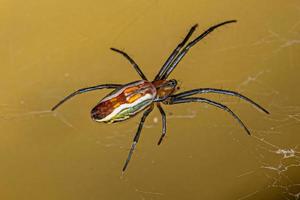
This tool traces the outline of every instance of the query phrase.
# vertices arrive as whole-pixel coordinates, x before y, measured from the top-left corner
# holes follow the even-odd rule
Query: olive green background
[[[283,1],[233,0],[188,0],[184,1],[158,0],[121,0],[104,1],[88,0],[84,1],[72,0],[58,1],[48,0],[36,1],[0,0],[0,59],[1,63],[0,96],[0,199],[7,200],[72,200],[95,199],[166,200],[183,199],[262,200],[297,199],[300,195],[300,137],[299,133],[300,121],[299,67],[300,63],[300,2],[296,0]],[[93,122],[89,115],[90,110],[109,90],[96,91],[76,97],[54,112],[49,111],[51,107],[68,94],[79,88],[104,83],[126,83],[140,78],[125,58],[109,50],[110,46],[123,49],[133,57],[148,77],[154,77],[167,57],[193,24],[200,24],[195,35],[199,34],[211,25],[230,19],[237,19],[238,23],[225,26],[212,33],[189,52],[170,77],[178,79],[183,90],[204,87],[214,87],[238,91],[258,102],[270,111],[272,115],[266,115],[238,98],[219,95],[203,95],[207,97],[226,104],[239,115],[253,133],[248,137],[245,132],[229,114],[213,107],[197,103],[164,107],[168,116],[167,136],[160,147],[156,145],[161,133],[161,117],[157,109],[149,116],[137,147],[127,171],[122,175],[121,170],[141,115],[125,122],[110,125]]]

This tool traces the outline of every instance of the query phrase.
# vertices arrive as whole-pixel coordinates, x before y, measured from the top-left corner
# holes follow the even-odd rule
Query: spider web
[[[256,95],[269,99],[268,110],[272,111],[270,116],[264,117],[269,127],[264,130],[250,128],[252,134],[253,146],[251,154],[255,157],[260,167],[246,170],[244,173],[236,175],[236,179],[250,179],[255,176],[260,176],[267,181],[267,185],[256,187],[258,188],[241,196],[236,200],[246,200],[257,199],[258,195],[272,193],[277,194],[277,198],[289,200],[300,200],[300,182],[299,178],[300,170],[300,158],[299,141],[297,135],[299,131],[300,119],[300,105],[289,105],[289,98],[282,99],[281,92],[275,88],[260,79],[272,72],[272,69],[266,69],[250,75],[244,80],[239,83],[236,90],[241,92],[248,91],[250,87],[255,87]],[[270,30],[268,35],[260,40],[253,43],[252,46],[274,43],[278,43],[278,48],[274,49],[271,55],[265,58],[265,60],[271,59],[291,47],[299,45],[300,39],[287,38],[281,36],[277,33]],[[200,115],[200,111],[187,108],[184,114],[177,114],[169,113],[168,120],[187,119],[193,119]],[[140,193],[142,199],[149,197],[158,197],[165,194],[155,191],[144,192],[136,188],[136,192]],[[300,34],[294,30],[300,25],[298,21],[289,31],[290,34],[297,38]],[[145,128],[152,128],[156,123],[160,124],[160,116],[153,117],[152,125]],[[233,105],[238,103],[224,100],[224,97],[219,97],[219,100],[226,105]],[[220,80],[213,82],[218,85],[224,85],[231,81],[225,80]],[[233,46],[225,49],[221,49],[218,51],[225,51],[233,49],[244,48],[241,46]],[[292,54],[288,64],[291,66],[295,66]],[[239,144],[239,140],[231,133],[231,138]],[[273,141],[272,137],[279,138],[279,141]],[[220,127],[219,125],[214,124],[211,126]],[[295,142],[292,138],[296,138]],[[228,125],[221,125],[223,127]]]
[[[239,197],[238,200],[247,200],[256,199],[257,195],[270,190],[275,191],[284,199],[291,200],[300,200],[300,182],[299,177],[294,177],[296,173],[300,174],[300,158],[299,141],[289,141],[288,137],[292,138],[299,133],[300,117],[300,105],[290,105],[288,98],[282,99],[281,92],[272,86],[265,83],[262,78],[268,74],[272,73],[272,69],[266,69],[249,75],[246,79],[237,84],[237,91],[248,91],[250,86],[257,88],[256,95],[270,100],[268,105],[271,115],[264,117],[270,127],[263,130],[251,128],[252,136],[251,138],[253,147],[251,153],[259,164],[259,168],[247,169],[244,173],[236,175],[236,179],[250,179],[254,176],[258,175],[263,177],[269,183],[263,187],[260,187]],[[53,113],[48,110],[26,110],[26,106],[22,112],[9,104],[1,104],[1,110],[0,117],[2,121],[13,120],[21,120],[41,117],[54,117],[67,127],[71,129],[77,129],[76,125],[70,122],[64,114],[57,112]],[[273,43],[278,43],[278,48],[274,49],[271,55],[264,58],[267,60],[279,54],[290,47],[300,44],[300,39],[294,39],[299,37],[299,33],[294,30],[300,26],[300,21],[290,28],[290,33],[295,37],[291,39],[283,37],[279,34],[271,30],[267,36],[253,43],[252,46],[256,46]],[[126,137],[118,131],[114,131],[102,141],[97,140],[96,142],[108,148],[119,147],[125,149],[129,147],[120,145]],[[164,191],[150,191],[149,189],[131,185],[133,191],[137,193],[141,199],[157,199],[165,197]],[[200,111],[187,108],[183,114],[172,114],[168,113],[168,120],[189,119],[193,119],[200,115]],[[160,116],[157,114],[149,117],[145,127],[147,129],[152,129],[153,127],[160,126]],[[222,102],[227,105],[233,105],[238,104],[235,100],[234,102],[222,99]],[[226,51],[232,49],[244,48],[241,46],[233,46],[225,49],[221,49],[218,51]],[[218,84],[226,84],[228,80],[221,80],[213,83]],[[135,131],[136,127],[134,127],[125,131],[125,133],[131,133]],[[240,143],[239,139],[235,138],[234,134],[229,135],[235,142]],[[233,127],[229,125],[212,124],[212,126],[219,127],[225,126]],[[294,66],[295,62],[291,58],[288,64]],[[21,100],[19,105],[26,105],[25,101]],[[272,139],[272,137],[280,138],[278,140]],[[121,178],[128,181],[128,178]]]

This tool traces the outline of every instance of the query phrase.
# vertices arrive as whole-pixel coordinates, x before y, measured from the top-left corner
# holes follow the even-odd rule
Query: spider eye
[[[173,80],[170,80],[170,82],[172,86],[176,86],[177,85],[177,81],[175,79],[171,79]]]

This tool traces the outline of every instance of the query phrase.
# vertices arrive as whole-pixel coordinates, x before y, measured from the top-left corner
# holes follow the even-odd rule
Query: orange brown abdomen
[[[99,122],[105,122],[109,123],[121,121],[125,120],[135,115],[144,109],[152,103],[156,96],[157,92],[155,86],[150,82],[143,80],[139,80],[141,81],[136,81],[125,85],[115,90],[111,93],[105,97],[92,109],[91,114],[92,119]]]

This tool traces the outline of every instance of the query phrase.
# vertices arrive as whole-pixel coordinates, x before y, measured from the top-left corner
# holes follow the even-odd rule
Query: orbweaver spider
[[[237,92],[226,90],[211,88],[201,88],[179,93],[175,93],[178,91],[177,82],[175,79],[167,80],[168,77],[182,59],[191,48],[210,33],[217,28],[227,24],[236,22],[236,20],[229,20],[210,27],[200,35],[186,45],[187,42],[197,27],[197,24],[193,26],[180,44],[176,47],[163,65],[153,81],[149,81],[134,60],[129,55],[122,51],[115,48],[110,49],[122,55],[130,62],[142,79],[124,85],[120,84],[103,84],[80,89],[69,95],[62,100],[52,108],[52,111],[68,100],[76,95],[100,89],[115,89],[107,95],[92,109],[91,114],[92,119],[98,122],[103,122],[110,123],[123,121],[134,116],[140,112],[145,110],[140,121],[137,131],[133,139],[133,142],[123,168],[123,171],[125,171],[140,137],[141,131],[144,123],[147,117],[156,105],[160,112],[162,117],[162,133],[158,142],[158,146],[161,143],[166,133],[166,115],[160,103],[167,105],[195,102],[204,103],[217,107],[231,114],[250,136],[250,131],[235,113],[228,107],[220,103],[201,97],[191,97],[193,94],[214,93],[234,96],[243,99],[269,115],[268,111],[247,97]]]

